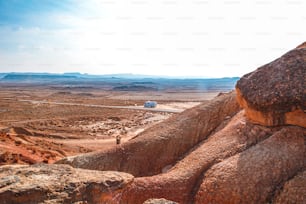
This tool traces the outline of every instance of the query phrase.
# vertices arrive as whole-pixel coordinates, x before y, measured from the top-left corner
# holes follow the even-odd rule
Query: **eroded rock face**
[[[305,203],[306,199],[306,171],[301,171],[303,172],[298,173],[294,178],[285,183],[285,184],[278,195],[275,197],[273,203],[279,204],[290,203]]]
[[[38,164],[33,166],[23,165],[9,165],[0,167],[0,203],[5,204],[24,203],[22,204],[45,203],[74,203],[78,202],[85,203],[118,203],[120,198],[112,196],[115,191],[118,195],[122,188],[133,181],[133,176],[127,173],[115,172],[103,172],[80,169],[75,169],[67,165],[56,165]]]
[[[253,145],[263,140],[271,135],[274,132],[268,128],[257,125],[247,122],[242,111],[232,118],[225,127],[213,134],[204,142],[195,148],[165,173],[149,177],[145,177],[135,178],[134,182],[125,189],[123,190],[122,197],[126,204],[140,204],[146,199],[154,197],[162,197],[181,203],[193,203],[194,194],[197,190],[197,183],[201,180],[202,174],[206,171],[213,165],[235,154],[243,151]]]
[[[147,176],[161,173],[163,168],[167,165],[171,164],[188,151],[192,147],[208,137],[211,132],[223,122],[225,118],[233,115],[238,112],[239,106],[236,100],[236,94],[234,92],[217,97],[209,103],[197,106],[173,117],[146,130],[133,139],[116,148],[105,151],[90,153],[78,156],[70,157],[64,159],[57,162],[58,163],[68,164],[74,167],[97,170],[111,170],[128,172],[136,176]]]
[[[274,61],[259,68],[253,72],[245,75],[238,81],[236,85],[237,97],[239,104],[245,109],[247,117],[253,121],[263,125],[271,126],[288,124],[306,127],[306,64],[306,51],[305,42],[297,48],[290,51]]]
[[[298,127],[285,127],[275,133],[270,137],[245,151],[227,159],[222,162],[215,165],[205,173],[205,177],[196,195],[196,203],[255,203],[269,203],[273,198],[274,194],[277,189],[306,165],[306,133],[305,129]],[[305,191],[305,182],[303,188]]]

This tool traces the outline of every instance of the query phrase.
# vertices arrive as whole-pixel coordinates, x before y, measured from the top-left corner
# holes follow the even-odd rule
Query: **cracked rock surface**
[[[117,198],[111,195],[115,192],[119,194],[120,190],[133,181],[133,176],[127,173],[106,171],[104,172],[80,169],[76,169],[66,165],[57,165],[37,164],[32,166],[24,165],[9,165],[0,167],[0,203],[3,204],[26,203],[75,203],[79,202],[88,203],[118,203]]]

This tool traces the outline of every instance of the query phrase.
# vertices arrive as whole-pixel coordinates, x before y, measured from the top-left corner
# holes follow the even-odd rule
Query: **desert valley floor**
[[[204,103],[218,95],[219,91],[213,91],[205,92],[194,90],[178,90],[174,89],[163,91],[111,91],[103,89],[87,90],[83,88],[69,89],[58,90],[51,86],[32,85],[28,86],[17,84],[5,84],[1,86],[0,95],[0,165],[17,163],[24,164],[26,163],[31,164],[39,162],[52,163],[64,157],[97,150],[102,150],[116,146],[116,137],[120,135],[122,144],[147,128],[170,117],[171,115],[176,114],[201,103]],[[148,100],[153,100],[158,102],[157,108],[143,108],[143,103]]]

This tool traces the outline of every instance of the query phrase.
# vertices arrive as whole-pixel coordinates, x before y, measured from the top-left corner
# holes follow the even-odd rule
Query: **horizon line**
[[[238,76],[226,76],[222,77],[204,76],[200,76],[188,75],[184,76],[180,75],[181,76],[169,75],[147,74],[131,73],[118,73],[106,74],[102,74],[75,72],[34,72],[28,71],[30,72],[0,72],[0,74],[25,74],[36,74],[63,75],[85,76],[92,76],[99,77],[99,76],[103,77],[107,76],[112,77],[116,77],[116,76],[124,78],[125,77],[123,76],[132,78],[133,76],[139,78],[162,78],[181,79],[213,79],[232,78],[242,78]]]

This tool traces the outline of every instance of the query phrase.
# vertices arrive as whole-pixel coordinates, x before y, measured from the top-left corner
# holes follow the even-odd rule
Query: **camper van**
[[[155,108],[157,106],[157,102],[155,101],[147,101],[144,103],[144,107],[147,108]]]

